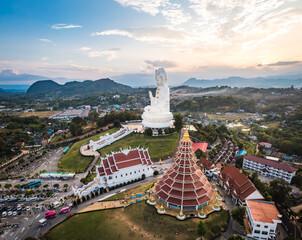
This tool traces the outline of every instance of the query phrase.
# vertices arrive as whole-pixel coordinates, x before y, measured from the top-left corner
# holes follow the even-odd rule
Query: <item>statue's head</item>
[[[167,84],[167,75],[165,70],[163,69],[165,68],[160,68],[155,71],[155,76],[156,82],[158,86],[163,86]]]

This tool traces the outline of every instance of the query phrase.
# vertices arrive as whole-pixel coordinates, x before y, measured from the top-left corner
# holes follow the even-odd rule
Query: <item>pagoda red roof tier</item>
[[[195,206],[196,207],[206,203],[210,200],[213,195],[213,191],[210,184],[205,176],[199,168],[197,167],[196,162],[197,160],[194,151],[192,147],[192,143],[190,139],[187,131],[185,131],[183,139],[180,141],[180,145],[176,154],[174,158],[174,163],[163,176],[156,186],[155,189],[157,196],[167,203],[170,204],[176,205],[182,208]]]

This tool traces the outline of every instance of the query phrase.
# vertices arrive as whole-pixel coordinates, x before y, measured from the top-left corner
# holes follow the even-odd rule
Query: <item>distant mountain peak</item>
[[[50,96],[58,96],[62,97],[79,96],[86,95],[94,93],[114,92],[119,92],[130,93],[132,90],[132,88],[126,85],[120,84],[108,78],[96,80],[95,81],[91,80],[86,80],[82,82],[74,81],[68,82],[63,85],[61,85],[52,80],[46,80],[38,81],[31,85],[28,90],[27,94],[35,95],[39,95],[43,94],[45,97]]]

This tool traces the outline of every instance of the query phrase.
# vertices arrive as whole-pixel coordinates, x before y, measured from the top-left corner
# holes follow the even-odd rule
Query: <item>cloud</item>
[[[186,22],[190,20],[191,18],[190,14],[185,14],[180,3],[173,3],[168,0],[114,0],[123,6],[124,7],[130,7],[140,12],[144,12],[149,14],[153,16],[160,14],[172,25],[178,25]]]
[[[155,61],[149,60],[145,60],[144,62],[149,66],[155,68],[162,67],[167,68],[176,67],[179,65],[176,62],[167,60],[153,60]]]
[[[65,24],[55,24],[50,27],[57,30],[61,29],[65,29],[76,28],[82,28],[82,27],[81,25]]]
[[[37,40],[47,43],[53,42],[52,41],[52,40],[44,38],[41,38]]]
[[[87,53],[87,56],[90,57],[100,57],[105,56],[107,60],[107,61],[111,61],[117,58],[117,56],[116,52],[121,51],[121,49],[119,48],[112,48],[112,49],[100,51],[91,51]]]
[[[42,56],[41,61],[46,61],[50,58],[46,57],[43,57]]]
[[[85,51],[91,50],[91,48],[89,47],[82,47],[78,50]]]
[[[101,32],[97,32],[90,34],[93,36],[109,36],[111,35],[127,37],[140,41],[149,42],[181,42],[185,41],[187,37],[185,33],[181,31],[177,31],[169,28],[167,27],[144,27],[140,28],[132,28],[124,30],[117,29],[107,30]]]
[[[268,66],[284,66],[293,65],[297,64],[302,63],[302,61],[278,61],[278,62],[267,64],[258,64],[257,67]]]

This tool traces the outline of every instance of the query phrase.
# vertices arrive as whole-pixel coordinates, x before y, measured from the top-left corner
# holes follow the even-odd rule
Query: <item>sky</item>
[[[22,80],[21,76],[28,74],[48,77],[64,82],[63,78],[74,79],[98,79],[108,77],[126,84],[154,84],[154,70],[162,66],[167,70],[169,84],[174,85],[179,84],[192,77],[200,79],[211,79],[233,76],[252,77],[302,73],[302,0],[296,0],[145,0],[53,0],[49,1],[29,0],[1,0],[0,5],[0,71],[20,76],[20,80],[9,81],[0,79],[2,84],[31,83],[28,79]]]

